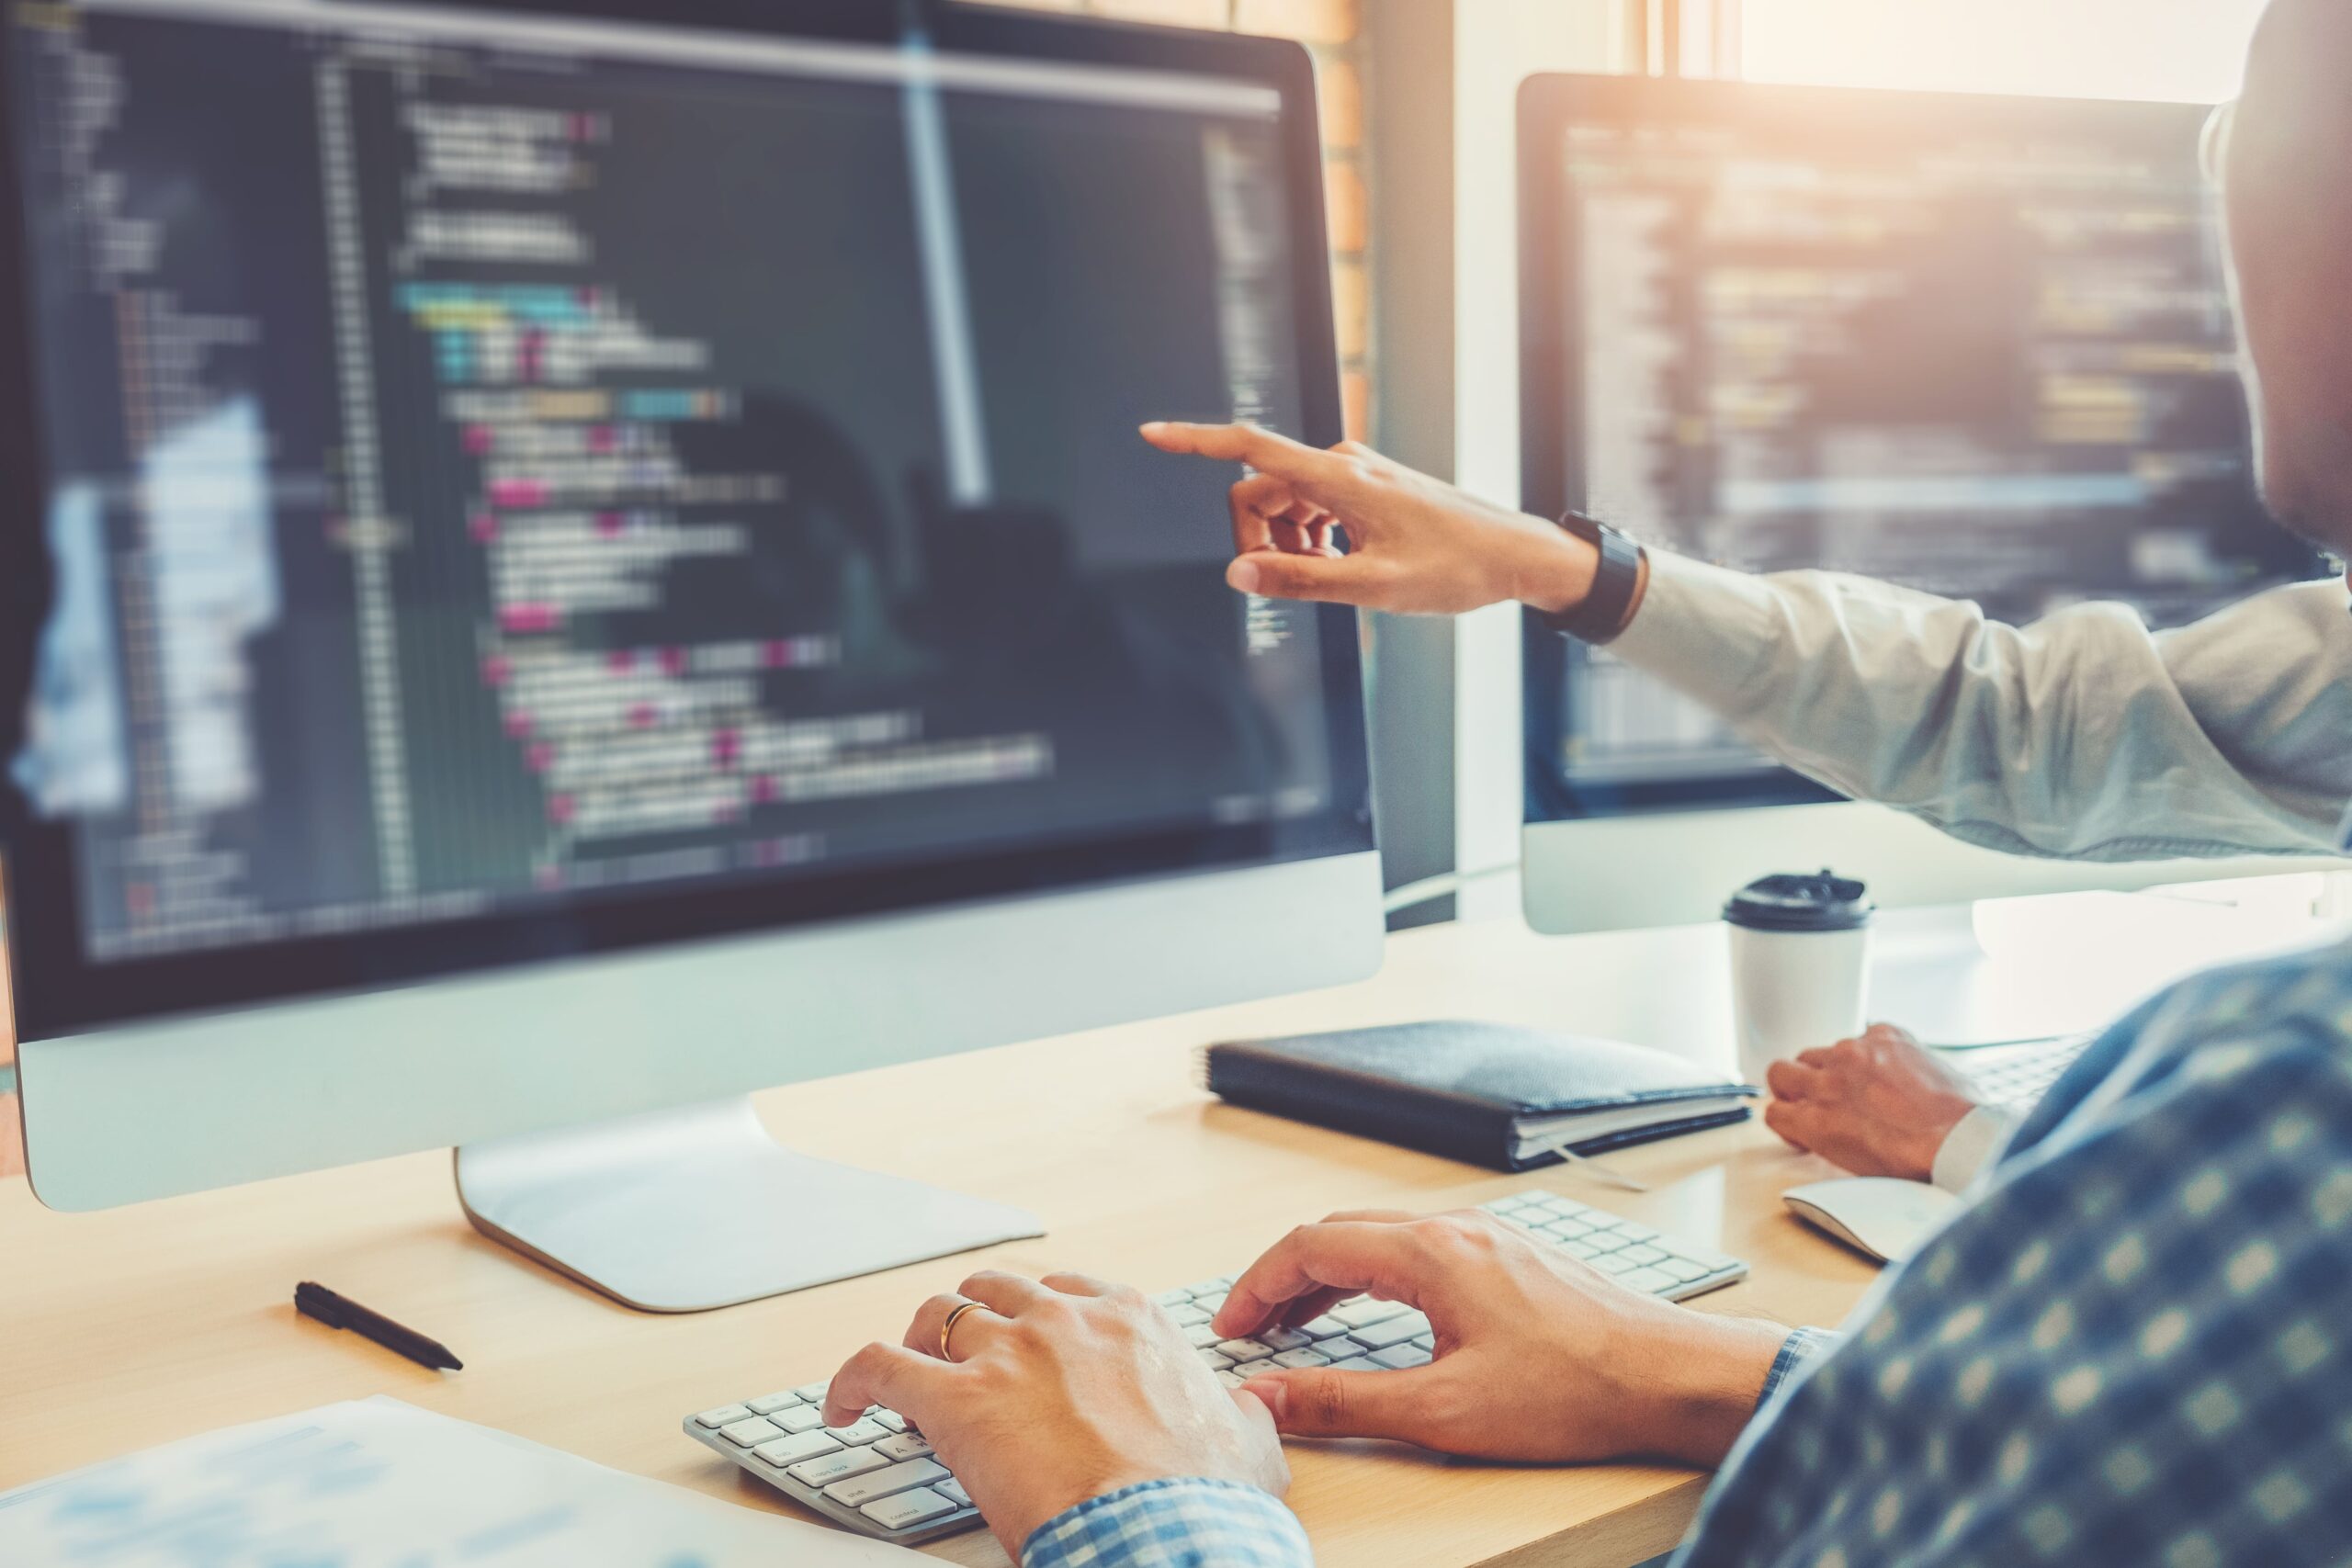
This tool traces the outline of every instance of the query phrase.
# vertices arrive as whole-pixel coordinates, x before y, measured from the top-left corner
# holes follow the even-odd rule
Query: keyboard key
[[[1618,1221],[1613,1227],[1617,1234],[1634,1242],[1647,1242],[1656,1240],[1661,1234],[1653,1227],[1632,1221]]]
[[[1640,1267],[1633,1269],[1620,1276],[1620,1282],[1632,1289],[1653,1293],[1673,1289],[1679,1281],[1660,1269],[1651,1267]]]
[[[1278,1363],[1273,1359],[1261,1359],[1237,1364],[1230,1370],[1246,1381],[1278,1370]]]
[[[820,1431],[810,1431],[763,1444],[752,1450],[756,1458],[775,1468],[781,1469],[826,1454],[841,1451],[840,1446]]]
[[[800,1404],[798,1395],[786,1392],[763,1396],[744,1402],[752,1414],[762,1416],[772,1416],[775,1411]]]
[[[1328,1314],[1323,1314],[1299,1325],[1299,1331],[1317,1342],[1344,1336],[1349,1332],[1349,1325]]]
[[[1571,1251],[1579,1246],[1592,1250],[1588,1256],[1615,1251],[1632,1244],[1632,1239],[1613,1231],[1597,1229],[1576,1242],[1565,1244]]]
[[[742,1404],[726,1405],[701,1413],[695,1417],[698,1425],[714,1429],[742,1422],[756,1414]]]
[[[1332,1370],[1339,1371],[1378,1371],[1387,1370],[1368,1357],[1355,1357],[1334,1364]]]
[[[1312,1348],[1303,1348],[1281,1353],[1274,1359],[1277,1366],[1287,1369],[1306,1369],[1330,1364],[1331,1358],[1319,1349]]]
[[[766,1417],[770,1422],[787,1433],[797,1434],[816,1430],[824,1425],[822,1413],[818,1407],[802,1404],[779,1410]]]
[[[1212,1371],[1224,1371],[1232,1365],[1231,1359],[1213,1348],[1204,1348],[1195,1351]]]
[[[1669,1256],[1655,1266],[1679,1282],[1688,1282],[1705,1277],[1712,1270],[1686,1258]]]
[[[1659,1262],[1668,1256],[1667,1252],[1654,1245],[1645,1243],[1623,1248],[1623,1256],[1638,1266],[1650,1266]]]
[[[1190,1303],[1193,1292],[1188,1287],[1159,1292],[1151,1298],[1157,1303],[1166,1308],[1174,1309]]]
[[[793,1391],[802,1401],[820,1406],[830,1387],[830,1380],[822,1380],[799,1386]]]
[[[868,1411],[868,1418],[882,1426],[893,1433],[901,1433],[907,1430],[908,1424],[904,1417],[897,1413],[876,1406]]]
[[[1593,1245],[1589,1237],[1563,1244],[1563,1248],[1568,1255],[1580,1260],[1589,1261],[1600,1255],[1601,1249]]]
[[[1424,1350],[1434,1354],[1434,1338],[1432,1334],[1424,1334],[1408,1342]]]
[[[1229,1369],[1216,1371],[1216,1375],[1222,1385],[1229,1390],[1242,1388],[1246,1381]]]
[[[883,1439],[873,1445],[874,1450],[894,1461],[904,1461],[930,1457],[935,1450],[920,1434],[905,1433]]]
[[[805,1485],[820,1490],[838,1481],[888,1467],[892,1461],[869,1448],[850,1448],[786,1467],[786,1473]]]
[[[1392,1370],[1404,1370],[1429,1364],[1432,1359],[1430,1353],[1409,1343],[1405,1343],[1393,1346],[1375,1352],[1370,1359],[1385,1368]]]
[[[1284,1326],[1277,1326],[1261,1330],[1252,1337],[1277,1353],[1305,1348],[1313,1343],[1313,1337],[1297,1329]]]
[[[888,1429],[870,1418],[863,1417],[848,1427],[825,1428],[828,1434],[846,1446],[856,1447],[875,1442],[889,1435]]]
[[[1605,1274],[1621,1275],[1638,1267],[1620,1252],[1601,1253],[1589,1261],[1593,1268]]]
[[[1384,1321],[1410,1310],[1405,1303],[1367,1297],[1361,1297],[1334,1305],[1329,1314],[1351,1330]]]
[[[945,1468],[928,1458],[910,1461],[835,1483],[823,1489],[826,1497],[845,1506],[861,1507],[866,1504],[948,1477]]]
[[[1181,1326],[1206,1325],[1211,1320],[1211,1314],[1188,1301],[1168,1310],[1169,1315]]]
[[[1195,1297],[1193,1304],[1213,1315],[1221,1310],[1227,1300],[1227,1292],[1221,1283],[1208,1293]]]
[[[1377,1350],[1409,1340],[1431,1330],[1430,1321],[1419,1312],[1409,1312],[1385,1321],[1352,1330],[1349,1338],[1369,1350]]]
[[[1186,1337],[1195,1348],[1204,1349],[1213,1348],[1221,1338],[1206,1322],[1185,1327]]]
[[[1223,1341],[1215,1347],[1216,1352],[1233,1361],[1241,1362],[1269,1358],[1274,1353],[1273,1348],[1251,1337]]]
[[[918,1488],[865,1505],[860,1511],[884,1528],[895,1531],[909,1529],[956,1512],[968,1502],[944,1496],[940,1489]]]
[[[937,1483],[933,1489],[961,1507],[973,1506],[969,1495],[959,1481],[952,1478]]]
[[[719,1428],[719,1435],[739,1447],[751,1448],[785,1435],[784,1431],[763,1417],[752,1416]]]

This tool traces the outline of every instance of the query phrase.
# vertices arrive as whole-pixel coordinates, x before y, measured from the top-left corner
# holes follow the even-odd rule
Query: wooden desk
[[[1786,1218],[1777,1194],[1829,1168],[1785,1149],[1753,1123],[1611,1156],[1655,1189],[1629,1193],[1565,1168],[1514,1179],[1219,1105],[1193,1084],[1193,1049],[1219,1038],[1433,1017],[1484,1017],[1605,1032],[1725,1062],[1730,1047],[1719,934],[1712,930],[1545,941],[1512,923],[1442,927],[1395,938],[1385,975],[1368,984],[801,1086],[763,1096],[761,1109],[779,1138],[809,1153],[867,1163],[1035,1209],[1051,1235],[712,1314],[670,1318],[632,1314],[481,1238],[458,1212],[445,1154],[420,1156],[96,1215],[51,1214],[17,1181],[0,1183],[0,1488],[220,1426],[379,1392],[755,1507],[789,1508],[679,1434],[684,1413],[822,1375],[868,1338],[897,1337],[916,1303],[984,1263],[1033,1271],[1066,1265],[1158,1288],[1238,1268],[1295,1222],[1366,1201],[1430,1209],[1477,1201],[1532,1183],[1628,1213],[1750,1259],[1754,1277],[1698,1304],[1796,1323],[1836,1323],[1872,1276],[1867,1265]],[[1529,1562],[1626,1565],[1668,1549],[1689,1521],[1704,1478],[1657,1468],[1521,1469],[1455,1462],[1372,1444],[1295,1447],[1292,1497],[1327,1568],[1423,1568]],[[316,1278],[447,1342],[469,1364],[447,1378],[294,1316],[290,1291]],[[967,1565],[1001,1562],[991,1539],[976,1531],[932,1549]]]

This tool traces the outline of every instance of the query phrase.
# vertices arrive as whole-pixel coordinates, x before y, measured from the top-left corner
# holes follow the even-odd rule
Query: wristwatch
[[[1644,558],[1643,547],[1615,528],[1574,511],[1559,518],[1560,527],[1593,547],[1599,557],[1593,582],[1581,603],[1557,615],[1539,612],[1542,620],[1553,630],[1595,646],[1605,645],[1622,634],[1630,619]]]

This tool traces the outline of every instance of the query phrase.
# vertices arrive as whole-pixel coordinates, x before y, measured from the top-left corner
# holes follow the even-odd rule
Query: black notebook
[[[1207,1088],[1233,1103],[1502,1170],[1521,1170],[1562,1160],[1564,1149],[1580,1156],[1746,1119],[1756,1090],[1662,1052],[1611,1041],[1487,1022],[1437,1021],[1215,1044],[1204,1053]]]

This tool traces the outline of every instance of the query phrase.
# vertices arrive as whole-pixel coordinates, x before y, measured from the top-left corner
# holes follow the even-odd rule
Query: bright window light
[[[2245,50],[2266,0],[1744,0],[1742,22],[1744,74],[1758,81],[2206,102],[2235,96]]]

